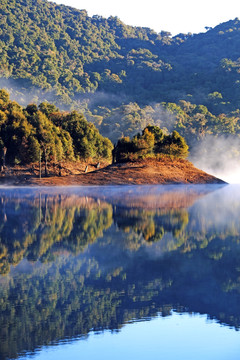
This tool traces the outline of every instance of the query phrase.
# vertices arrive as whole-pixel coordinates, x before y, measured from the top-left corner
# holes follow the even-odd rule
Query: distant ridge
[[[0,61],[0,76],[6,78],[24,80],[23,85],[28,86],[34,85],[46,91],[52,91],[55,100],[70,103],[80,94],[98,91],[103,91],[115,94],[127,94],[130,100],[139,102],[162,101],[176,101],[188,94],[192,95],[195,102],[196,92],[200,101],[213,91],[223,92],[226,79],[226,75],[221,62],[225,57],[235,61],[240,57],[239,49],[240,39],[240,23],[237,18],[209,29],[206,33],[194,34],[179,34],[173,37],[169,32],[163,31],[158,34],[149,28],[128,26],[116,17],[110,17],[106,19],[100,16],[89,17],[86,10],[78,10],[68,6],[57,4],[43,0],[2,0],[0,11],[1,28],[0,33],[1,48]],[[233,81],[229,82],[224,97],[227,101],[233,97]],[[211,83],[213,78],[216,81],[213,88]]]
[[[179,34],[173,37],[168,31],[155,32],[149,28],[128,26],[116,17],[105,18],[97,16],[90,17],[85,10],[79,10],[43,0],[2,0],[0,8],[0,86],[10,90],[11,98],[23,105],[33,102],[38,104],[46,100],[55,104],[63,110],[76,109],[84,114],[88,121],[93,122],[103,135],[115,142],[122,136],[132,136],[149,124],[157,124],[171,132],[174,128],[186,139],[190,147],[190,155],[195,146],[208,136],[238,137],[240,129],[240,22],[238,18],[223,23],[201,34]],[[230,140],[230,158],[236,156],[239,146]]]

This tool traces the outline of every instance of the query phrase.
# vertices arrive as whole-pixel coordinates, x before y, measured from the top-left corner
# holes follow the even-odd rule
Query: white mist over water
[[[239,163],[235,162],[232,162],[231,164],[216,168],[209,166],[209,164],[205,164],[201,161],[203,160],[195,161],[191,160],[194,164],[195,166],[204,171],[230,184],[240,184],[240,161]]]
[[[208,135],[199,143],[192,149],[189,159],[194,165],[202,170],[223,180],[231,184],[240,184],[240,138],[233,135],[215,137],[212,135]]]
[[[205,168],[207,169],[202,169],[205,171],[225,181],[230,184],[240,184],[240,165],[235,165],[237,164],[233,165],[231,169],[225,168],[227,169],[219,169],[219,171],[215,171],[211,169]]]

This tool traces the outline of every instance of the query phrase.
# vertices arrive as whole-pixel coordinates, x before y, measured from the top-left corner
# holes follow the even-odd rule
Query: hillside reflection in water
[[[240,206],[240,188],[236,186],[198,186],[178,187],[168,186],[136,187],[123,187],[40,189],[0,189],[0,327],[0,359],[14,358],[26,352],[33,353],[43,345],[55,345],[62,341],[70,341],[74,338],[85,338],[91,331],[120,330],[124,324],[139,320],[148,320],[159,315],[163,317],[171,315],[173,310],[177,313],[197,313],[204,314],[225,326],[238,330],[240,326],[240,224],[239,220]]]

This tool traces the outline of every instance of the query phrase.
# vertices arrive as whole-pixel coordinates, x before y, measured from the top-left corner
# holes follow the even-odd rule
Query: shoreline
[[[86,163],[76,164],[75,170],[67,171],[61,176],[57,176],[53,173],[51,176],[39,178],[36,174],[31,174],[31,172],[27,172],[26,168],[15,167],[10,170],[15,174],[9,176],[5,175],[0,177],[0,185],[19,186],[40,186],[44,187],[49,186],[90,186],[113,185],[165,185],[210,184],[227,184],[226,182],[196,168],[192,163],[187,160],[177,159],[151,159],[139,160],[134,162],[118,163],[110,165],[104,164],[97,170],[95,165],[88,165],[91,171],[84,173]]]

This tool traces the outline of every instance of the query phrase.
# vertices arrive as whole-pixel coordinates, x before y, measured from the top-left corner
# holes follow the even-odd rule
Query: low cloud
[[[213,175],[222,179],[227,182],[234,184],[235,183],[240,183],[240,138],[236,136],[223,136],[215,137],[210,135],[205,137],[202,141],[193,147],[189,160],[193,162],[195,166]]]

